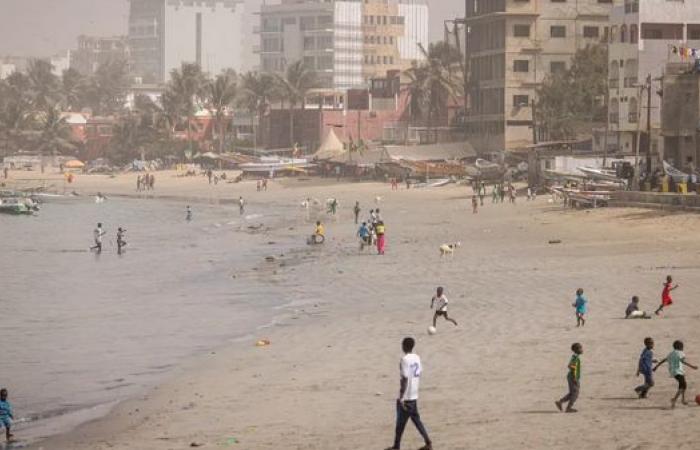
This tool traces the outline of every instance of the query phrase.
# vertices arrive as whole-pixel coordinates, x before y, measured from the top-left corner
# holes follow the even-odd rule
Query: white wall
[[[3,80],[10,76],[10,75],[16,71],[16,67],[14,64],[10,64],[0,63],[0,80]]]
[[[405,17],[405,35],[398,38],[398,47],[401,58],[407,60],[419,60],[423,58],[422,54],[417,45],[422,44],[427,50],[429,42],[429,12],[428,7],[422,0],[400,0],[398,7],[399,15]]]
[[[354,2],[339,1],[335,3],[334,20],[335,24],[334,41],[334,87],[339,88],[349,88],[363,85],[363,78],[362,74],[363,60],[362,3]]]
[[[244,59],[244,47],[246,40],[244,24],[245,17],[243,5],[237,4],[232,6],[226,5],[220,0],[208,2],[195,3],[195,6],[185,6],[180,2],[167,1],[165,13],[165,47],[164,70],[167,75],[172,69],[180,67],[183,62],[196,63],[196,18],[198,12],[202,14],[202,52],[201,59],[202,70],[212,75],[218,75],[223,69],[231,68],[240,72],[245,70]]]

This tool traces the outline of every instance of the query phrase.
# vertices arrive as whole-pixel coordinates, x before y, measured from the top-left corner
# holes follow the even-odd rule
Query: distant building
[[[52,73],[57,76],[62,76],[63,72],[71,67],[71,63],[72,53],[69,49],[66,52],[55,55],[49,58],[49,61],[52,66]]]
[[[11,75],[16,71],[16,67],[14,64],[1,62],[0,60],[0,80],[4,80],[5,79]]]
[[[131,63],[127,36],[111,36],[107,37],[99,36],[92,36],[80,35],[78,39],[77,49],[73,51],[71,62],[71,67],[82,74],[87,75],[94,74],[100,65],[113,61],[120,61],[127,64]]]
[[[130,0],[129,33],[128,37],[134,75],[141,78],[144,83],[163,82],[168,80],[170,71],[181,66],[183,62],[198,63],[206,73],[215,75],[229,68],[239,71],[244,71],[245,52],[251,47],[249,30],[253,26],[245,21],[243,0]]]
[[[664,138],[660,137],[662,100],[658,93],[666,62],[681,62],[681,55],[673,53],[673,47],[700,48],[700,3],[662,0],[625,0],[624,5],[615,7],[611,16],[609,55],[609,112],[610,128],[615,134],[617,146],[625,153],[634,153],[637,145],[637,127],[641,128],[642,134],[640,145],[642,154],[647,154],[647,113],[650,112],[651,144],[651,155],[664,154]],[[648,91],[640,92],[639,86],[645,84],[650,75],[652,81],[650,110],[648,110]],[[685,164],[685,160],[676,162]]]
[[[676,168],[688,173],[696,172],[700,155],[700,130],[698,126],[700,122],[700,66],[689,63],[671,63],[666,66],[663,82],[663,91],[660,134],[663,141],[663,158]]]
[[[260,68],[263,72],[283,74],[289,65],[300,60],[316,71],[321,88],[345,89],[368,86],[370,79],[384,74],[390,70],[403,70],[410,67],[411,62],[423,58],[419,45],[428,46],[428,6],[424,0],[282,0],[280,4],[262,6],[259,31],[260,35]]]
[[[469,33],[466,43],[466,51],[470,64],[469,110],[466,119],[468,138],[480,153],[526,148],[533,143],[533,107],[537,89],[547,76],[566,70],[574,53],[587,45],[604,42],[608,31],[608,20],[613,3],[621,0],[579,0],[575,1],[555,0],[471,0],[466,2],[466,23]]]

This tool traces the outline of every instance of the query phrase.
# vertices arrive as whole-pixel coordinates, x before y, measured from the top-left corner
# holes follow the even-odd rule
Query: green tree
[[[114,60],[100,65],[95,73],[88,82],[87,89],[86,102],[90,107],[95,115],[113,115],[123,112],[126,101],[126,96],[129,85],[128,69],[126,63],[120,60]]]
[[[306,66],[301,59],[288,66],[284,76],[277,76],[277,80],[279,85],[281,99],[289,103],[289,119],[290,147],[295,145],[294,123],[295,121],[295,109],[297,105],[301,104],[303,110],[305,107],[305,99],[308,91],[316,85],[317,81],[316,73]]]
[[[55,106],[49,106],[37,116],[37,127],[35,137],[37,138],[36,147],[41,152],[41,169],[43,174],[44,168],[44,156],[49,153],[56,155],[64,151],[75,150],[76,146],[72,141],[72,130],[65,117],[62,117],[60,110]]]
[[[238,94],[237,78],[233,72],[224,72],[216,77],[214,80],[209,81],[205,87],[204,97],[206,106],[213,115],[218,129],[219,152],[223,154],[227,127],[225,114],[227,109],[232,105]]]
[[[264,115],[269,108],[271,103],[276,97],[278,93],[278,88],[275,78],[271,75],[262,73],[248,72],[242,76],[242,91],[239,100],[239,104],[251,113],[251,123],[253,130],[254,148],[257,148],[257,135],[256,118],[258,124],[262,123],[262,119]]]
[[[85,91],[88,85],[88,80],[75,69],[70,68],[63,71],[59,89],[60,89],[61,105],[65,111],[79,111],[83,105]]]
[[[421,117],[424,123],[431,129],[435,124],[435,118],[440,116],[441,111],[445,111],[449,100],[457,102],[464,91],[461,55],[459,50],[445,42],[430,43],[427,51],[421,44],[419,47],[424,57],[423,61],[414,63],[405,73],[409,80],[407,88],[410,99],[410,112],[412,122],[417,117]]]
[[[590,133],[591,129],[596,123],[605,122],[607,113],[605,102],[599,100],[606,96],[608,69],[607,48],[602,45],[590,45],[577,51],[572,60],[570,68],[566,72],[549,75],[537,92],[536,116],[538,127],[549,139],[575,139],[579,133],[586,132]]]
[[[31,98],[29,90],[30,82],[27,76],[19,72],[15,72],[8,77],[5,81],[0,81],[0,137],[4,142],[4,153],[9,154],[11,150],[16,150],[21,148],[29,136],[34,122],[34,115],[31,105]]]
[[[27,70],[27,75],[29,82],[29,89],[32,103],[32,107],[36,110],[44,110],[55,104],[59,99],[59,78],[52,73],[53,67],[49,61],[36,59],[30,61]]]
[[[208,82],[199,65],[190,63],[183,63],[179,69],[175,69],[171,71],[171,79],[167,89],[167,95],[171,106],[176,105],[180,106],[180,114],[186,117],[188,144],[191,152],[192,150],[192,135],[191,135],[194,117],[204,93],[204,87]]]

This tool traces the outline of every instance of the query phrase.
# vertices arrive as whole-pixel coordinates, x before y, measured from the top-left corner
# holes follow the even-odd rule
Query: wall
[[[428,28],[429,20],[429,9],[423,0],[400,0],[398,7],[399,16],[405,16],[404,36],[398,38],[398,47],[401,58],[405,60],[422,60],[423,57],[417,45],[421,44],[427,49],[429,41],[429,32]]]

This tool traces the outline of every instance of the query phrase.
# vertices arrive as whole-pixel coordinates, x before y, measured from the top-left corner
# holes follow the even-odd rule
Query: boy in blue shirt
[[[11,433],[12,419],[14,419],[11,404],[7,401],[8,393],[7,389],[0,389],[0,425],[5,427],[6,435],[6,439],[8,443],[12,441],[13,434]]]
[[[644,384],[637,387],[635,389],[640,399],[646,398],[649,390],[654,386],[653,373],[653,364],[657,362],[653,357],[654,340],[650,337],[646,337],[644,341],[645,348],[640,356],[638,366],[637,376],[644,375]]]
[[[572,306],[575,307],[576,313],[577,323],[577,327],[585,326],[585,319],[584,317],[587,311],[587,305],[588,301],[583,295],[583,289],[579,288],[576,292],[576,299]]]

